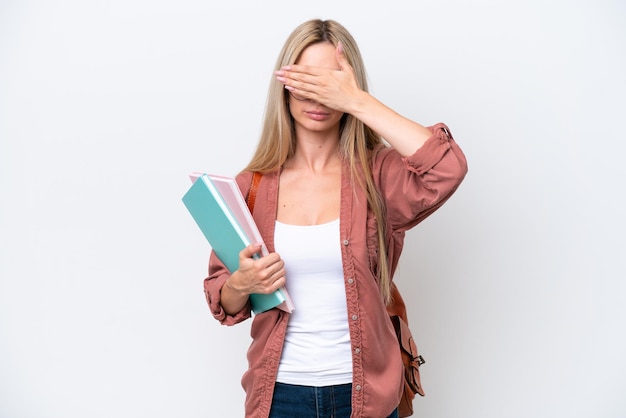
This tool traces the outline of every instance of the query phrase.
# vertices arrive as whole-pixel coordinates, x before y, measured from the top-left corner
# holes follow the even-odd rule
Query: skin
[[[296,64],[283,67],[275,73],[277,81],[290,91],[289,108],[295,124],[296,140],[295,155],[285,162],[280,178],[277,220],[283,223],[298,225],[315,225],[329,222],[339,217],[340,203],[341,163],[338,152],[340,120],[344,113],[352,114],[379,134],[404,157],[416,152],[431,135],[430,131],[423,126],[400,115],[359,88],[352,69],[345,58],[341,44],[336,47],[330,42],[312,44],[304,50]],[[221,302],[224,309],[229,315],[238,312],[246,305],[250,293],[272,293],[286,283],[284,263],[276,252],[256,260],[252,259],[253,255],[261,250],[259,245],[251,245],[239,253],[240,268],[231,275],[222,289]]]

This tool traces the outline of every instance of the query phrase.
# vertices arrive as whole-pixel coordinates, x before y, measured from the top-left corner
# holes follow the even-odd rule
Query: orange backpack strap
[[[253,174],[251,185],[246,198],[246,202],[251,213],[254,208],[258,187],[262,176],[263,175],[259,172],[254,171]]]

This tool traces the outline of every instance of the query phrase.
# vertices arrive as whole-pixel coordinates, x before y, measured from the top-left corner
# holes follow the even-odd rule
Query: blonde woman
[[[434,212],[454,193],[467,172],[466,159],[444,124],[426,127],[401,116],[368,93],[365,69],[356,42],[344,27],[332,20],[310,20],[295,28],[280,53],[270,86],[261,138],[251,162],[236,178],[244,196],[250,188],[253,171],[262,173],[253,214],[270,254],[260,259],[251,258],[260,248],[254,244],[239,253],[240,267],[231,274],[213,253],[204,287],[209,306],[216,319],[229,326],[251,318],[250,293],[270,293],[285,285],[296,307],[291,314],[275,309],[254,316],[251,331],[253,340],[248,352],[249,367],[241,382],[246,392],[246,417],[264,418],[351,417],[383,418],[396,416],[403,383],[403,369],[396,336],[386,310],[393,274],[402,250],[405,232]]]

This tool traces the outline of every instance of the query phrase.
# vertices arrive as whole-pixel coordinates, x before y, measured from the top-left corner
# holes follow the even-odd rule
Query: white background
[[[422,371],[427,396],[414,402],[418,418],[626,417],[626,279],[624,235],[624,135],[626,81],[626,6],[620,0],[375,2],[322,0],[317,2],[160,0],[1,0],[0,5],[0,417],[5,418],[243,417],[243,392],[239,383],[249,342],[249,323],[224,328],[211,318],[202,293],[209,247],[180,200],[190,184],[186,174],[197,169],[233,175],[246,164],[258,137],[267,88],[278,51],[289,32],[302,21],[316,17],[337,19],[355,35],[364,56],[373,94],[404,115],[427,125],[445,121],[468,156],[470,171],[459,191],[442,209],[409,234],[397,278],[408,302],[412,327],[427,362]]]

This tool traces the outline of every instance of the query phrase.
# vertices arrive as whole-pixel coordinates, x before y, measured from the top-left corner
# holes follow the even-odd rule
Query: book
[[[222,197],[233,215],[251,243],[262,243],[262,255],[267,255],[268,251],[263,242],[263,239],[259,231],[240,190],[235,180],[231,177],[213,174],[206,174]],[[205,173],[194,172],[189,175],[192,182],[194,182]]]
[[[194,172],[190,176],[193,183],[182,199],[185,205],[218,258],[222,261],[229,271],[233,272],[239,268],[239,252],[252,243],[262,243],[261,255],[255,255],[255,259],[269,253],[236,182],[232,177],[203,173]],[[253,313],[260,313],[276,307],[287,312],[293,312],[293,304],[285,288],[281,288],[271,294],[251,294],[250,297]]]

